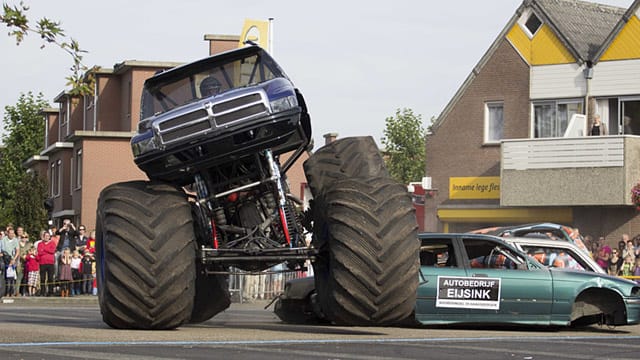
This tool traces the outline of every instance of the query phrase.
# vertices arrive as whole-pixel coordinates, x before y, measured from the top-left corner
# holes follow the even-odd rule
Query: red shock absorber
[[[279,207],[279,213],[282,226],[287,243],[287,244],[291,246],[291,241],[288,226],[285,215],[283,207]]]
[[[212,229],[212,237],[213,245],[214,249],[218,249],[219,245],[218,240],[216,227],[215,222],[213,218],[212,219],[211,217],[210,222]]]

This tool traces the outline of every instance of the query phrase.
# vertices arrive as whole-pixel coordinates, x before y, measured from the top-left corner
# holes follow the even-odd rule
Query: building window
[[[82,149],[78,149],[76,153],[75,164],[76,162],[75,181],[75,188],[77,189],[81,188],[82,184],[82,169],[83,165],[82,160]]]
[[[527,35],[529,39],[532,39],[538,31],[539,31],[543,24],[540,18],[534,13],[532,9],[529,8],[524,10],[522,14],[518,20],[518,24],[524,33]]]
[[[575,114],[583,114],[583,104],[582,100],[551,100],[549,101],[534,102],[533,106],[534,108],[533,114],[534,118],[534,137],[536,138],[563,137],[571,118]]]
[[[532,12],[529,17],[525,22],[525,26],[532,36],[536,34],[537,30],[538,31],[542,24],[541,20]]]
[[[485,106],[485,132],[484,143],[496,143],[503,139],[504,117],[504,106],[502,102],[496,102],[494,103],[487,103]]]
[[[51,182],[50,180],[51,186],[51,193],[52,197],[60,196],[61,174],[62,160],[57,160],[56,162],[51,164]]]

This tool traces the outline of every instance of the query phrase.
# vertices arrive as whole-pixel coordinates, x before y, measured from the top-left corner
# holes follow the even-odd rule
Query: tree
[[[386,126],[383,132],[385,136],[382,140],[385,150],[385,161],[388,169],[392,177],[398,181],[405,184],[414,181],[420,181],[424,175],[425,171],[425,145],[426,133],[422,125],[421,115],[416,115],[409,109],[405,108],[396,110],[395,117],[389,117],[385,119]]]
[[[72,38],[66,36],[63,29],[60,26],[60,22],[53,21],[45,17],[37,21],[34,28],[30,24],[26,14],[29,9],[22,0],[18,6],[13,6],[3,3],[3,11],[0,15],[0,23],[5,24],[9,29],[9,36],[16,38],[16,45],[20,45],[26,36],[31,33],[39,35],[44,42],[41,48],[44,48],[47,43],[54,44],[66,52],[72,57],[73,63],[71,68],[72,74],[67,77],[67,85],[72,88],[70,92],[73,95],[90,95],[93,91],[93,78],[84,76],[89,68],[82,63],[83,55],[86,51],[81,49],[78,42]]]
[[[26,229],[36,231],[41,229],[47,224],[48,214],[43,205],[44,200],[47,196],[47,183],[44,178],[40,174],[33,172],[28,173],[22,172],[22,178],[15,190],[15,202],[14,207],[15,221],[14,223],[22,226]]]
[[[6,106],[3,122],[5,133],[2,138],[5,147],[0,158],[0,167],[3,173],[0,179],[0,205],[2,209],[0,216],[0,222],[7,223],[18,223],[17,207],[18,195],[27,196],[18,192],[26,191],[40,194],[39,187],[28,178],[25,170],[22,165],[25,160],[41,151],[43,147],[45,126],[39,111],[49,106],[41,92],[36,98],[32,92],[21,94],[15,106]],[[32,206],[43,209],[44,196]],[[24,188],[29,184],[36,188]]]

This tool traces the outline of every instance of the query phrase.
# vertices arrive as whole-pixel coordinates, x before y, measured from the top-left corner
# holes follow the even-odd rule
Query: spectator
[[[607,135],[607,129],[605,124],[601,122],[601,117],[599,114],[595,114],[592,126],[591,125],[590,133],[588,133],[592,136],[598,136]]]
[[[626,259],[627,256],[630,256],[632,260],[632,263],[635,263],[635,252],[636,254],[635,248],[632,241],[629,239],[629,235],[627,234],[623,234],[622,236],[622,240],[620,240],[625,242],[626,246],[622,252],[622,257]]]
[[[634,275],[634,279],[636,282],[636,283],[640,284],[640,257],[636,257],[636,260],[633,275]]]
[[[43,240],[38,244],[36,257],[40,267],[41,295],[44,296],[51,296],[53,293],[54,271],[55,257],[56,248],[55,244],[51,239],[51,234],[48,232],[43,232]]]
[[[39,282],[39,265],[37,261],[36,253],[36,249],[32,245],[27,251],[25,258],[25,271],[27,274],[27,279],[28,289],[27,293],[29,296],[33,296],[36,294]]]
[[[53,226],[49,229],[50,236],[51,234],[51,239],[57,247],[57,246],[59,242],[59,238],[58,231],[57,227]]]
[[[56,247],[55,266],[54,268],[55,276],[58,277],[59,271],[59,260],[62,252],[64,248],[69,248],[70,251],[74,251],[76,247],[76,242],[77,234],[76,229],[73,223],[71,223],[70,219],[63,219],[63,226],[55,234],[59,236],[59,240]]]
[[[59,279],[61,286],[61,297],[70,297],[70,286],[73,279],[71,267],[72,256],[69,248],[65,247],[62,252],[60,258],[59,262],[60,264],[58,281]]]
[[[92,230],[89,235],[87,242],[87,249],[91,252],[89,253],[93,254],[95,253],[96,239],[96,234],[95,230]]]
[[[81,290],[82,294],[91,294],[93,285],[93,266],[95,259],[88,248],[84,253],[81,263],[80,269],[82,278],[82,288]]]
[[[20,239],[19,244],[19,248],[20,252],[19,261],[16,265],[17,265],[17,294],[26,295],[28,291],[26,284],[27,277],[27,273],[25,269],[25,261],[28,249],[32,247],[32,244],[29,240],[29,236],[22,227],[17,227],[16,232],[18,238]]]
[[[626,242],[622,240],[621,239],[618,243],[618,245],[617,249],[619,250],[619,253],[621,256],[624,251],[626,246]]]
[[[601,247],[598,251],[598,255],[597,256],[596,261],[601,268],[606,272],[608,269],[608,261],[610,256],[611,250],[609,246],[606,245]]]
[[[71,292],[71,296],[77,295],[81,295],[82,281],[82,277],[80,273],[80,269],[81,265],[82,257],[77,249],[72,252],[70,267],[71,266],[72,277]]]
[[[631,276],[633,276],[635,264],[635,260],[633,259],[632,259],[631,255],[627,255],[624,259],[624,261],[621,267],[621,275],[626,277]]]
[[[7,265],[5,275],[6,276],[5,295],[9,297],[15,296],[16,274],[16,270],[15,259],[11,259],[9,264]]]
[[[593,259],[594,254],[593,250],[593,246],[594,242],[592,236],[590,235],[585,235],[584,240],[584,244],[586,248],[589,253],[589,254]]]
[[[6,227],[6,236],[2,238],[2,250],[6,252],[11,256],[16,264],[20,255],[19,250],[19,240],[17,237],[13,228],[14,227],[10,225]]]
[[[612,254],[609,260],[608,261],[608,267],[607,272],[609,275],[616,276],[620,275],[621,268],[623,261],[623,259],[619,256],[621,252],[621,251],[617,249],[613,249]]]
[[[78,227],[78,234],[76,244],[76,249],[79,253],[80,254],[84,254],[84,252],[88,245],[88,241],[89,239],[87,235],[86,228],[83,224]]]

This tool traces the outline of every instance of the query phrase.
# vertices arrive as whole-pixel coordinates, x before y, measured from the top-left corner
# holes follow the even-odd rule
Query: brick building
[[[549,221],[577,226],[583,234],[606,235],[611,242],[616,242],[622,233],[640,234],[640,219],[630,199],[630,189],[640,178],[640,39],[640,1],[636,1],[627,9],[574,0],[525,0],[475,67],[435,122],[426,144],[426,171],[437,194],[425,202],[424,228],[430,231],[464,231],[487,226]],[[595,114],[600,115],[609,132],[604,136],[588,136]]]

